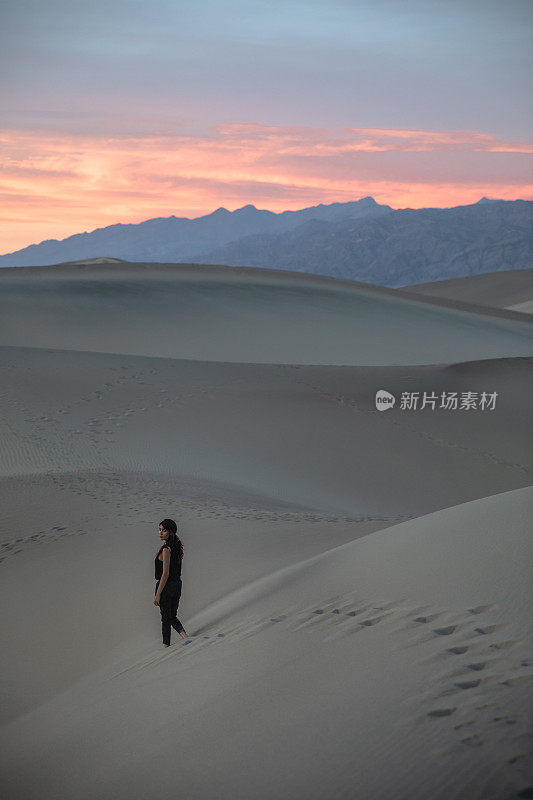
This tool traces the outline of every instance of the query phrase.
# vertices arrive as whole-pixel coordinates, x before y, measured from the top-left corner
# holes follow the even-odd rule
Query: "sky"
[[[46,239],[59,238],[119,222],[130,223],[169,215],[196,217],[222,206],[233,210],[249,203],[276,211],[370,196],[395,208],[448,207],[476,202],[483,196],[507,199],[533,199],[531,82],[533,2],[523,0],[188,0],[0,0],[0,254]]]

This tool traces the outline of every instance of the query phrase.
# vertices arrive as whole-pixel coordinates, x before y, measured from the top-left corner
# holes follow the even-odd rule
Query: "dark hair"
[[[177,534],[177,526],[174,520],[167,518],[159,522],[163,529],[171,533],[168,543],[170,545],[171,549],[177,556],[180,562],[183,558],[183,545]],[[160,555],[165,544],[163,544],[160,548],[157,554],[157,558]]]

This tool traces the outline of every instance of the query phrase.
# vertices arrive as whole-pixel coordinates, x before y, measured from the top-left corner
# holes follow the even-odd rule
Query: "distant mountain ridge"
[[[532,225],[533,201],[508,201],[483,198],[475,204],[445,209],[436,208],[395,210],[367,197],[350,203],[336,203],[276,214],[247,205],[233,212],[221,208],[210,214],[193,220],[173,217],[150,220],[133,225],[116,225],[69,237],[63,241],[49,240],[0,257],[0,266],[37,266],[106,257],[135,262],[161,262],[218,264],[299,271],[396,288],[412,284],[462,277],[484,273],[533,268]]]
[[[311,221],[291,231],[275,236],[256,235],[250,236],[199,256],[200,263],[264,267],[319,274],[397,288],[405,285],[513,269],[533,268],[533,201],[489,201],[485,199],[475,204],[447,209],[394,210],[378,218],[367,218],[334,222]]]
[[[356,219],[368,216],[377,216],[393,211],[391,207],[379,204],[370,196],[357,201],[320,205],[299,210],[277,213],[247,205],[232,212],[224,208],[220,208],[210,214],[193,219],[175,217],[157,218],[134,224],[118,224],[71,236],[63,240],[47,240],[12,253],[0,256],[0,266],[38,266],[97,257],[113,257],[131,261],[189,262],[194,260],[198,253],[205,252],[252,234],[274,234],[286,232],[310,220],[320,220],[332,222],[347,218]]]

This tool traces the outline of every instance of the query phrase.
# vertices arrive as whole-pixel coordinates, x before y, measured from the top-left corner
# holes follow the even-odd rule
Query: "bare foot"
[[[164,645],[165,649],[166,648],[170,646],[171,645],[165,644]]]
[[[187,637],[185,631],[180,631],[180,633],[179,634],[182,639],[186,639]]]

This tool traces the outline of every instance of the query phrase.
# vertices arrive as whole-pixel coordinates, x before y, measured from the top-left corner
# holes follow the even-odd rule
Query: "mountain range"
[[[118,224],[58,240],[49,240],[0,257],[0,266],[35,266],[102,257],[118,258],[130,261],[220,264],[231,266],[254,266],[306,272],[360,281],[395,288],[411,284],[506,270],[533,267],[532,224],[533,201],[511,201],[483,199],[474,204],[446,209],[393,209],[366,196],[358,201],[325,205],[278,213],[257,209],[251,204],[232,212],[222,208],[196,219],[171,217],[148,220],[137,224]]]
[[[317,206],[300,210],[277,213],[247,205],[232,212],[224,208],[220,208],[210,214],[193,219],[174,217],[152,219],[136,224],[117,224],[71,236],[61,241],[52,239],[0,257],[0,266],[35,266],[105,256],[140,262],[192,262],[200,252],[206,252],[253,234],[267,234],[274,235],[291,230],[311,220],[334,222],[344,219],[355,219],[391,212],[391,207],[379,205],[370,196],[358,201]]]

